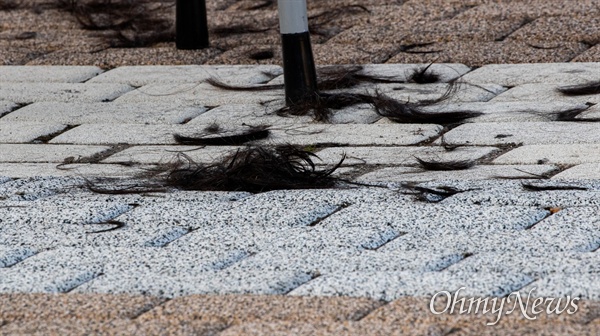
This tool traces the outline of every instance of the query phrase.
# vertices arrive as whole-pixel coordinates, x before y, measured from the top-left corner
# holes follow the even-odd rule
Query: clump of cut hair
[[[318,88],[323,91],[351,88],[357,86],[363,83],[402,83],[393,76],[383,76],[367,75],[363,73],[364,67],[359,65],[333,65],[331,66],[325,66],[317,68]]]
[[[186,190],[227,191],[235,191],[262,192],[274,190],[295,189],[310,189],[327,188],[335,186],[338,180],[331,175],[340,167],[344,159],[343,157],[333,168],[318,170],[312,158],[317,158],[316,154],[303,150],[297,146],[285,145],[271,148],[260,146],[249,146],[234,152],[211,164],[203,164],[195,162],[188,156],[180,153],[176,161],[164,172],[166,176],[164,182],[168,186]]]
[[[522,183],[521,185],[525,190],[532,191],[553,191],[574,190],[585,191],[589,190],[588,188],[584,187],[568,185],[538,185],[530,183]]]
[[[557,88],[557,91],[565,95],[570,96],[587,95],[600,94],[600,81],[594,81],[596,82],[591,82],[584,84],[576,85],[564,86]]]
[[[431,160],[427,160],[416,157],[415,158],[421,168],[432,171],[448,171],[465,170],[470,168],[476,165],[476,160],[453,160],[447,161]]]
[[[270,133],[270,126],[268,125],[248,126],[248,129],[231,135],[224,135],[214,136],[214,134],[220,134],[220,126],[214,123],[205,128],[205,134],[196,137],[184,136],[177,134],[173,135],[176,142],[182,145],[207,146],[229,146],[242,145],[248,142],[265,139],[269,137]],[[212,136],[208,136],[209,133]]]
[[[426,202],[431,203],[436,203],[444,200],[447,198],[455,195],[461,193],[474,190],[475,189],[470,189],[462,190],[454,187],[448,186],[425,187],[414,183],[404,183],[403,186],[405,188],[409,191],[404,193],[415,195],[417,200]]]
[[[413,71],[408,77],[408,82],[412,83],[423,84],[427,84],[436,83],[440,81],[440,76],[436,73],[429,70],[434,63],[430,63],[430,64],[424,67],[415,69]]]

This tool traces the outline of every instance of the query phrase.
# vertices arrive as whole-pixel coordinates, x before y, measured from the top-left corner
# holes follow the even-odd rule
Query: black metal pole
[[[176,0],[176,45],[177,49],[187,49],[187,50],[208,48],[209,41],[205,0]]]
[[[309,34],[306,0],[278,0],[278,4],[280,25],[280,30],[282,41],[282,49],[286,104],[289,105],[297,104],[304,101],[316,99],[318,93],[316,72]]]

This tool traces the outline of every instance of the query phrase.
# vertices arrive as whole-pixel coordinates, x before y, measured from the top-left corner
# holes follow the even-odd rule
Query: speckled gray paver
[[[32,83],[3,83],[0,89],[0,100],[8,100],[17,103],[28,103],[48,101],[63,102],[79,102],[84,103],[110,101],[134,89],[126,84],[111,84],[49,83],[34,82]]]
[[[0,82],[23,82],[38,83],[42,82],[49,83],[81,83],[103,72],[100,68],[93,66],[4,66],[0,68]]]
[[[149,84],[156,83],[198,83],[212,77],[228,83],[243,84],[257,84],[265,82],[272,76],[280,75],[283,71],[281,67],[276,65],[267,65],[215,66],[186,65],[182,66],[124,66],[113,69],[91,79],[89,83],[123,83],[138,87]],[[264,74],[269,73],[270,76]]]
[[[0,143],[23,143],[30,142],[40,137],[47,136],[64,130],[67,126],[63,124],[53,123],[41,123],[19,122],[0,122]]]
[[[83,176],[90,177],[122,177],[124,178],[131,177],[144,172],[144,167],[131,167],[114,164],[70,164],[58,166],[58,163],[0,163],[0,175],[9,176],[15,178],[22,178],[42,176],[63,177],[68,176],[79,177]]]
[[[423,274],[407,272],[352,272],[352,273],[324,275],[292,291],[289,295],[315,295],[336,296],[340,295],[366,297],[382,300],[390,301],[406,295],[429,296],[443,290],[454,292],[460,288],[465,287],[461,294],[475,296],[503,296],[521,288],[531,282],[532,278],[515,272],[507,273],[477,272],[454,274],[448,272]]]
[[[25,246],[14,246],[0,245],[0,268],[9,267],[31,256],[36,254],[36,250]]]
[[[240,124],[245,123],[249,125],[275,125],[301,124],[311,122],[312,118],[308,116],[304,116],[282,117],[275,114],[276,108],[280,107],[263,106],[259,104],[223,104],[208,111],[190,121],[189,125],[198,124],[229,124],[233,122]]]
[[[95,155],[107,150],[111,147],[104,146],[89,146],[67,145],[28,144],[0,144],[0,162],[5,163],[32,163],[55,162],[62,163],[66,158],[71,157],[75,159]]]
[[[524,84],[515,87],[497,96],[490,101],[495,102],[520,101],[553,101],[567,103],[591,103],[595,104],[600,103],[600,97],[595,94],[574,96],[567,96],[555,90],[561,85],[553,84]]]
[[[550,190],[542,192],[528,191],[524,188],[520,186],[507,186],[486,190],[486,188],[478,188],[455,195],[443,201],[444,204],[476,204],[502,206],[509,205],[534,206],[546,208],[551,207],[569,207],[592,206],[600,205],[600,192],[591,190]],[[564,183],[557,183],[556,186],[567,188],[572,187],[576,188],[579,187],[576,183],[568,182]],[[540,185],[536,183],[523,182],[535,185]]]
[[[587,144],[565,145],[549,144],[547,145],[533,145],[525,146],[514,149],[503,155],[497,158],[492,162],[495,164],[532,164],[541,163],[560,164],[573,165],[585,163],[591,163],[600,162],[600,145],[594,144]]]
[[[36,176],[38,177],[33,177],[18,179],[12,179],[0,184],[0,199],[7,200],[13,200],[17,201],[26,200],[35,200],[39,198],[47,197],[59,193],[63,193],[70,188],[82,185],[84,180],[80,178],[56,177],[47,177]]]
[[[470,123],[464,124],[452,130],[444,135],[444,139],[448,144],[482,145],[521,144],[526,145],[575,144],[595,144],[600,143],[600,124],[592,123],[555,122],[497,123],[481,123],[480,124]]]
[[[217,161],[226,155],[235,153],[235,151],[241,147],[225,146],[209,147],[187,146],[134,146],[110,156],[102,161],[105,163],[134,163],[149,164],[166,163],[177,159],[179,152],[199,163],[211,163]]]
[[[474,272],[481,271],[507,273],[517,269],[529,276],[539,278],[554,274],[564,274],[597,273],[600,267],[598,263],[598,258],[595,253],[565,252],[528,253],[521,251],[507,251],[501,254],[497,253],[485,252],[477,253],[447,268],[447,272]]]
[[[545,174],[550,174],[558,169],[556,166],[548,165],[478,165],[465,170],[427,171],[419,168],[409,167],[398,167],[384,168],[359,176],[356,180],[364,182],[389,182],[447,180],[452,179],[479,180],[521,178],[531,178],[543,176]]]
[[[356,125],[349,124],[345,125],[315,125],[299,126],[288,129],[275,129],[271,138],[266,140],[262,140],[261,143],[292,144],[308,146],[311,145],[325,145],[329,144],[348,145],[397,145],[401,146],[406,145],[414,145],[434,138],[442,131],[442,127],[438,125],[426,124],[400,124],[378,125]]]
[[[444,162],[454,160],[477,160],[483,157],[491,154],[498,149],[494,147],[461,147],[451,151],[447,151],[441,147],[335,147],[331,147],[322,150],[316,153],[323,163],[332,164],[339,162],[344,153],[346,156],[343,165],[356,165],[365,164],[369,165],[390,164],[410,166],[418,166],[416,158]]]
[[[241,273],[224,271],[218,272],[205,272],[200,275],[192,276],[167,276],[160,274],[137,273],[133,274],[122,273],[108,274],[98,277],[76,288],[73,292],[80,293],[125,293],[151,295],[161,297],[174,297],[195,294],[284,294],[301,285],[311,280],[313,275],[297,271],[289,272],[262,272],[258,271]]]
[[[49,122],[76,125],[93,123],[126,124],[177,124],[186,122],[200,115],[207,110],[201,106],[178,107],[167,104],[144,103],[130,104],[100,103],[81,103],[41,102],[29,105],[11,113],[1,120],[6,121],[39,122]]]
[[[271,135],[268,139],[257,142],[264,144],[287,144],[308,145],[329,144],[372,145],[410,145],[425,141],[437,136],[442,129],[442,126],[427,124],[397,124],[395,125],[308,125],[274,128]],[[197,136],[205,133],[204,129],[207,125],[196,124],[186,125],[150,125],[128,124],[111,125],[103,124],[87,124],[76,127],[49,141],[53,143],[98,144],[116,144],[120,143],[137,144],[176,144],[172,134],[179,134],[189,136]],[[234,127],[225,125],[225,129],[243,131],[248,126],[238,125]]]
[[[600,79],[600,65],[597,63],[540,63],[536,64],[494,64],[486,65],[463,76],[461,79],[467,82],[475,84],[493,83],[505,86],[514,86],[533,83],[552,84],[581,84]]]
[[[596,163],[584,163],[568,169],[554,176],[553,178],[560,179],[600,179],[600,166]]]
[[[378,91],[390,97],[400,101],[413,102],[425,101],[439,99],[447,93],[451,93],[445,101],[445,103],[458,102],[486,102],[507,90],[503,87],[498,85],[471,85],[467,83],[458,83],[453,86],[443,84],[381,84],[377,86]],[[350,89],[354,92],[369,92],[373,93],[373,86],[367,86]]]
[[[561,309],[564,307],[567,296],[572,299],[576,298],[594,300],[600,300],[600,283],[597,281],[598,277],[597,273],[572,273],[568,274],[554,274],[534,282],[520,290],[521,293],[528,293],[533,290],[534,294],[540,297],[565,298],[560,305]],[[552,307],[557,303],[555,302]]]
[[[278,90],[262,91],[259,95],[251,91],[247,92],[243,91],[223,90],[206,83],[182,83],[178,84],[150,84],[125,94],[114,101],[120,103],[137,103],[142,102],[161,103],[165,103],[169,102],[175,105],[194,104],[201,104],[205,106],[217,106],[225,104],[250,104],[276,100],[284,100],[284,90]],[[118,85],[116,84],[101,84],[104,85]]]
[[[451,64],[453,63],[439,64],[435,63],[430,65],[428,64],[371,64],[365,65],[360,73],[362,74],[386,78],[406,83],[414,71],[423,69],[428,66],[429,66],[427,73],[431,72],[437,74],[440,82],[447,82],[455,79],[470,71],[468,66],[461,64]]]
[[[482,113],[484,115],[468,119],[468,122],[472,122],[476,123],[483,122],[517,122],[540,121],[550,121],[555,120],[560,112],[589,109],[588,105],[581,103],[551,102],[543,102],[537,101],[533,102],[527,101],[521,101],[497,102],[492,101],[486,102],[441,103],[423,108],[426,112],[431,112],[471,111]]]
[[[0,116],[2,116],[11,111],[15,109],[18,105],[12,102],[8,101],[1,101],[0,99]]]

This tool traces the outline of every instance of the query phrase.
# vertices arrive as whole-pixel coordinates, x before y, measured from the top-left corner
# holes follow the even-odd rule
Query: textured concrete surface
[[[598,5],[592,1],[385,1],[309,1],[313,49],[318,64],[366,64],[361,73],[390,77],[399,82],[406,82],[412,72],[436,61],[429,69],[440,76],[437,83],[364,83],[345,92],[383,92],[405,103],[439,98],[454,81],[451,98],[424,109],[428,112],[474,111],[484,114],[457,125],[434,121],[393,124],[367,104],[334,112],[330,125],[313,121],[311,116],[281,117],[273,112],[283,105],[283,90],[252,92],[220,90],[202,82],[210,77],[241,85],[282,84],[281,54],[275,7],[270,1],[208,1],[211,48],[198,51],[175,51],[172,35],[162,42],[148,42],[155,32],[134,35],[130,26],[119,32],[86,30],[67,8],[57,8],[55,1],[24,1],[0,10],[0,58],[5,65],[81,65],[85,67],[0,67],[0,334],[67,335],[71,334],[376,335],[505,335],[596,335],[600,333],[600,288],[598,284],[600,173],[596,160],[598,95],[567,97],[556,92],[557,87],[598,80]],[[213,122],[233,133],[258,124],[272,124],[272,136],[260,145],[297,144],[323,158],[317,164],[330,166],[348,154],[341,178],[376,185],[342,189],[276,191],[263,193],[176,191],[135,194],[97,194],[86,189],[86,179],[115,176],[131,178],[182,153],[206,165],[238,147],[177,146],[172,134],[204,136]],[[577,314],[542,314],[534,321],[515,313],[505,315],[497,328],[484,325],[495,316],[429,312],[429,298],[441,290],[453,291],[465,286],[463,294],[499,298],[516,291],[545,297],[582,298]],[[139,3],[144,13],[173,27],[174,6],[164,2]],[[562,112],[588,108],[575,121],[559,121]],[[419,168],[415,157],[441,164],[443,171]],[[475,160],[470,169],[454,170],[448,161]],[[107,186],[137,184],[120,179],[106,182]],[[137,48],[128,48],[131,36],[138,36]],[[222,30],[241,24],[241,34]]]

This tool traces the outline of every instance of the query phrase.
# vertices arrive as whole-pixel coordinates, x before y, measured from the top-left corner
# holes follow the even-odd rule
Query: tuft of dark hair
[[[463,170],[468,169],[472,167],[476,164],[476,160],[460,160],[442,161],[426,160],[416,157],[415,158],[421,168],[432,171],[442,171]]]
[[[522,187],[527,190],[532,191],[551,191],[572,190],[576,190],[587,191],[588,189],[589,188],[577,186],[563,185],[547,185],[549,186],[530,184],[532,183],[521,183]]]
[[[415,69],[408,77],[408,82],[420,84],[427,84],[436,83],[440,81],[440,77],[438,74],[431,71],[428,71],[433,64],[431,63],[424,67]]]
[[[577,85],[564,86],[557,88],[557,91],[565,95],[570,96],[587,95],[600,94],[600,80],[595,82],[591,82],[583,84]]]
[[[335,186],[337,179],[331,176],[334,171],[339,168],[343,161],[344,157],[332,168],[320,170],[316,168],[313,158],[318,158],[315,154],[291,145],[285,145],[272,148],[260,146],[250,146],[240,149],[216,162],[206,165],[195,162],[187,155],[180,153],[179,157],[166,172],[165,185],[186,190],[205,190],[263,192],[272,190],[328,188]]]
[[[259,140],[268,138],[270,134],[269,125],[261,125],[257,126],[249,126],[247,130],[232,135],[210,136],[203,135],[196,137],[183,136],[178,134],[174,134],[174,138],[177,144],[199,146],[230,146],[241,145],[251,141]],[[206,133],[211,134],[219,133],[220,129],[219,125],[212,124],[205,129]]]

